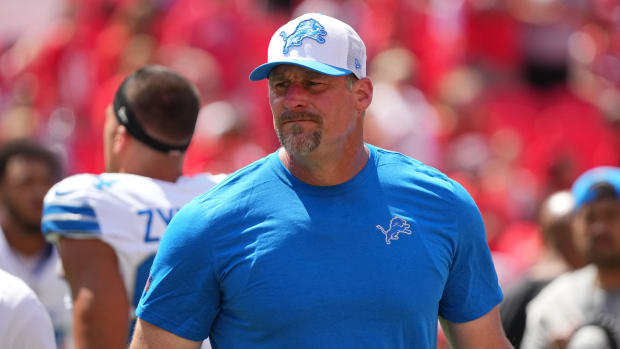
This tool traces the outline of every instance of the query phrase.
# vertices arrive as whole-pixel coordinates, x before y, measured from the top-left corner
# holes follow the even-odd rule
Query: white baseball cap
[[[273,68],[281,64],[292,64],[308,68],[327,75],[339,76],[353,74],[360,79],[366,76],[366,48],[358,34],[347,24],[337,19],[325,15],[314,13],[308,13],[294,19],[279,28],[272,37],[268,49],[268,62],[254,69],[250,75],[250,80],[255,81],[266,79]]]

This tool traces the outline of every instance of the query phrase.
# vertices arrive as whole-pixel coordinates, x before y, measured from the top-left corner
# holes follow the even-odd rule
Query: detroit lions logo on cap
[[[321,44],[325,43],[324,37],[327,33],[322,25],[317,21],[311,18],[302,21],[298,24],[295,30],[292,34],[288,36],[284,31],[280,32],[280,36],[284,39],[284,44],[283,53],[288,54],[290,48],[294,46],[301,46],[303,39],[308,38],[312,39],[316,41]]]

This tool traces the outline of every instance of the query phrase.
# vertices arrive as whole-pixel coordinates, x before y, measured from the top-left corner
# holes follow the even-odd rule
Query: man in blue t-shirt
[[[349,25],[321,14],[306,14],[287,23],[274,34],[269,45],[268,62],[253,70],[250,80],[269,79],[269,99],[282,149],[234,173],[210,191],[192,201],[173,218],[162,240],[137,312],[139,318],[132,348],[196,348],[207,336],[215,348],[436,348],[438,317],[456,348],[512,348],[504,336],[497,309],[502,297],[490,255],[480,214],[469,194],[460,185],[438,171],[408,157],[363,143],[363,117],[372,99],[372,83],[365,75],[366,54],[363,42]]]

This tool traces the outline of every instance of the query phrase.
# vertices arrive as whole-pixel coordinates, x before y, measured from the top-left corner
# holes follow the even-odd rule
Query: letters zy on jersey
[[[176,208],[171,208],[167,210],[163,210],[159,208],[141,210],[137,212],[138,215],[146,217],[145,233],[144,238],[144,242],[158,242],[162,236],[152,236],[152,226],[158,221],[163,223],[165,228],[169,224],[172,218],[181,208]]]

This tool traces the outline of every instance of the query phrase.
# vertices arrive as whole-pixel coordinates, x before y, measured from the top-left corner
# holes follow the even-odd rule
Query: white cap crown
[[[256,68],[250,75],[250,79],[255,81],[267,78],[271,70],[279,64],[291,64],[303,66],[327,75],[347,75],[352,73],[358,78],[366,77],[366,48],[358,34],[347,24],[334,18],[320,14],[310,13],[296,18],[287,23],[276,31],[271,39],[268,50],[268,62]]]

